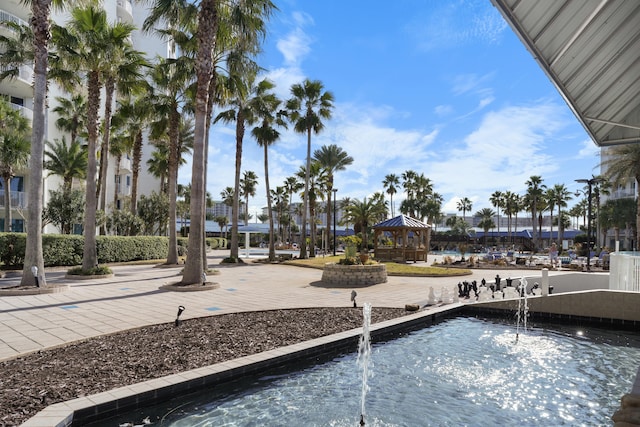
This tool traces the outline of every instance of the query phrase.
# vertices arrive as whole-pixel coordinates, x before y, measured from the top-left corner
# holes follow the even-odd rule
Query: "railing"
[[[11,107],[16,110],[21,112],[22,116],[31,121],[33,121],[33,110],[27,108],[23,106],[11,103]]]
[[[11,208],[20,208],[22,209],[27,207],[26,200],[26,192],[11,191],[10,194],[11,204]],[[4,208],[4,191],[0,191],[0,208]]]
[[[0,10],[0,26],[3,21],[6,21],[11,22],[24,26],[28,26],[28,23],[25,21],[10,13],[3,10]]]
[[[34,72],[33,68],[27,65],[21,65],[17,67],[18,73],[17,78],[26,82],[30,85],[33,83]],[[3,72],[14,69],[16,67],[0,66],[0,72]]]
[[[618,290],[640,292],[640,252],[614,252],[610,254],[610,266],[609,289]]]

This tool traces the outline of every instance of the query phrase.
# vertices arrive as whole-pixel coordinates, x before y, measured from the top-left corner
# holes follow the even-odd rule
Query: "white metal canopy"
[[[598,147],[640,142],[640,0],[491,0],[525,45],[557,88]]]

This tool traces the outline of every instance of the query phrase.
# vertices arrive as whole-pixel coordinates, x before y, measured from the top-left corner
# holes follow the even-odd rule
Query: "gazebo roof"
[[[395,217],[384,221],[377,224],[372,227],[375,229],[399,229],[403,228],[415,230],[416,229],[423,229],[430,228],[430,225],[411,217],[402,214]]]

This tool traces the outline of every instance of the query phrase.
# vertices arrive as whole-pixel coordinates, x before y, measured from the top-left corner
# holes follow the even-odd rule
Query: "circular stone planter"
[[[167,284],[159,287],[159,289],[167,291],[182,292],[191,292],[206,291],[216,289],[220,287],[219,283],[213,282],[205,282],[204,284],[200,284],[182,285],[178,283]]]
[[[54,285],[50,286],[48,285],[45,287],[16,287],[6,288],[0,289],[0,296],[21,296],[36,295],[58,293],[64,292],[70,289],[69,285]]]
[[[323,270],[322,283],[330,285],[344,287],[360,287],[373,285],[387,282],[386,264],[356,265],[344,265],[332,263],[326,263]]]

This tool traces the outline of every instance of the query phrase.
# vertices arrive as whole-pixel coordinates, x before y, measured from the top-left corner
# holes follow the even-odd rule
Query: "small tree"
[[[43,225],[50,223],[56,226],[62,234],[71,234],[73,224],[82,224],[85,207],[85,195],[83,190],[78,189],[74,189],[67,192],[63,190],[59,191],[55,190],[50,190],[50,196],[49,201],[42,213],[42,219]]]
[[[167,195],[163,193],[158,193],[154,191],[150,196],[141,196],[138,206],[138,215],[143,223],[143,235],[165,235],[166,233],[169,217],[169,201]]]
[[[116,235],[131,236],[139,235],[144,225],[143,220],[137,216],[132,214],[129,209],[113,209],[108,217],[107,216],[106,226],[109,232]]]

